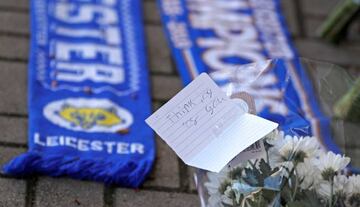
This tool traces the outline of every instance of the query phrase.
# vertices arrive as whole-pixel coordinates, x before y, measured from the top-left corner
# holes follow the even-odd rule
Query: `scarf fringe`
[[[109,185],[114,184],[126,187],[138,188],[141,185],[151,170],[153,160],[138,160],[134,161],[129,159],[127,162],[119,162],[118,160],[109,158],[92,158],[92,159],[73,156],[44,156],[43,153],[29,151],[15,158],[3,166],[3,173],[18,177],[25,177],[40,174],[48,175],[53,177],[66,176],[77,179],[84,180],[93,180],[105,183]]]

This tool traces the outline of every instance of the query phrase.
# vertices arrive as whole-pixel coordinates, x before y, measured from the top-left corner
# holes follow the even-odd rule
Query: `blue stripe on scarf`
[[[233,83],[231,76],[225,76],[231,71],[243,64],[271,59],[275,59],[276,68],[270,72],[279,80],[271,89],[285,89],[281,102],[289,112],[284,114],[279,110],[280,104],[274,105],[269,104],[264,107],[258,107],[259,115],[279,123],[282,130],[289,134],[300,136],[316,135],[325,148],[340,154],[340,149],[334,142],[331,136],[330,121],[321,110],[308,75],[300,63],[299,56],[290,40],[290,36],[286,26],[284,17],[281,13],[280,0],[215,0],[211,1],[193,0],[158,0],[158,4],[169,43],[179,71],[184,83],[187,84],[202,72],[208,72],[220,87],[226,87],[228,83]],[[239,77],[250,80],[246,73]],[[266,99],[256,91],[252,94]],[[270,111],[271,107],[278,108],[278,112]]]
[[[83,1],[31,0],[31,48],[29,68],[29,151],[10,161],[3,169],[5,173],[17,176],[40,174],[55,176],[66,175],[75,178],[92,180],[132,187],[137,187],[142,183],[152,167],[155,151],[153,133],[143,120],[151,113],[148,80],[148,73],[146,69],[143,38],[141,0],[95,0]]]

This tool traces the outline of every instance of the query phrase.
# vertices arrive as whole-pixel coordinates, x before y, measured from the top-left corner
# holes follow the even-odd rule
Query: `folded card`
[[[214,82],[206,73],[202,73],[193,81],[147,119],[146,122],[176,153],[186,164],[199,168],[215,172],[218,172],[232,160],[237,155],[251,145],[275,129],[279,124],[248,113],[247,114],[245,109],[227,96]]]

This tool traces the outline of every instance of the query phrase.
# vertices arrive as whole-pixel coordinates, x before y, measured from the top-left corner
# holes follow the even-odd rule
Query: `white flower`
[[[227,173],[229,173],[225,170],[222,170],[222,171],[218,173],[208,172],[207,175],[209,182],[207,182],[204,184],[207,189],[208,192],[210,197],[209,198],[209,206],[212,207],[222,206],[221,204],[222,196],[219,190],[219,189],[221,185],[227,178]]]
[[[299,138],[295,136],[294,137],[287,135],[284,139],[276,142],[274,147],[270,148],[269,153],[270,164],[273,168],[275,167],[282,166],[285,164],[289,166],[288,162],[294,162],[298,163],[303,162],[305,158],[313,158],[319,155],[320,146],[316,138],[312,137],[301,137]]]
[[[344,169],[349,163],[350,162],[350,158],[343,155],[335,154],[333,152],[329,151],[329,152],[320,156],[316,163],[317,168],[320,170],[324,178],[324,173],[334,173]]]
[[[353,175],[349,177],[349,184],[347,192],[351,194],[360,194],[360,175]]]
[[[347,192],[347,206],[359,206],[360,204],[360,175],[353,175],[349,177],[349,182]]]
[[[222,206],[224,205],[222,205],[223,203],[230,206],[234,205],[233,204],[233,199],[231,198],[232,196],[233,190],[232,192],[231,186],[228,186],[224,193],[224,195],[221,195],[220,200],[220,204],[217,204],[219,205],[215,207]],[[211,206],[210,204],[210,207],[214,207],[216,206]]]
[[[280,141],[284,139],[284,132],[282,131],[278,131],[277,129],[273,131],[272,132],[265,136],[265,140],[268,144],[273,145],[275,145],[280,139]]]
[[[333,184],[333,194],[344,195],[344,193],[345,195],[349,185],[349,181],[348,178],[344,175],[338,175],[334,177]],[[317,189],[318,194],[326,198],[330,198],[331,194],[331,182],[327,181],[323,181],[319,186]]]
[[[303,189],[312,189],[317,187],[321,179],[321,175],[319,171],[315,168],[313,163],[313,159],[305,158],[303,163],[299,163],[296,168],[296,173],[297,177],[300,181],[300,187]]]
[[[282,163],[281,162],[281,166],[277,172],[275,172],[276,175],[284,177],[289,177],[289,172],[293,169],[294,165],[292,161],[286,161]]]

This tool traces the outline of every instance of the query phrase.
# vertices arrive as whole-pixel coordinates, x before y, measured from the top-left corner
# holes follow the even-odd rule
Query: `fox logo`
[[[128,128],[133,122],[133,118],[130,112],[125,109],[118,106],[112,102],[108,100],[104,99],[90,99],[78,98],[76,99],[69,99],[61,100],[49,103],[44,109],[44,114],[46,118],[54,124],[72,130],[76,131],[95,132],[115,132],[124,129]]]
[[[73,107],[69,105],[64,105],[62,109],[59,113],[60,116],[67,121],[71,122],[74,126],[80,126],[85,129],[89,129],[97,125],[105,126],[110,127],[114,125],[118,124],[122,122],[122,120],[116,113],[116,109],[112,108],[107,109],[97,108],[79,108]]]

